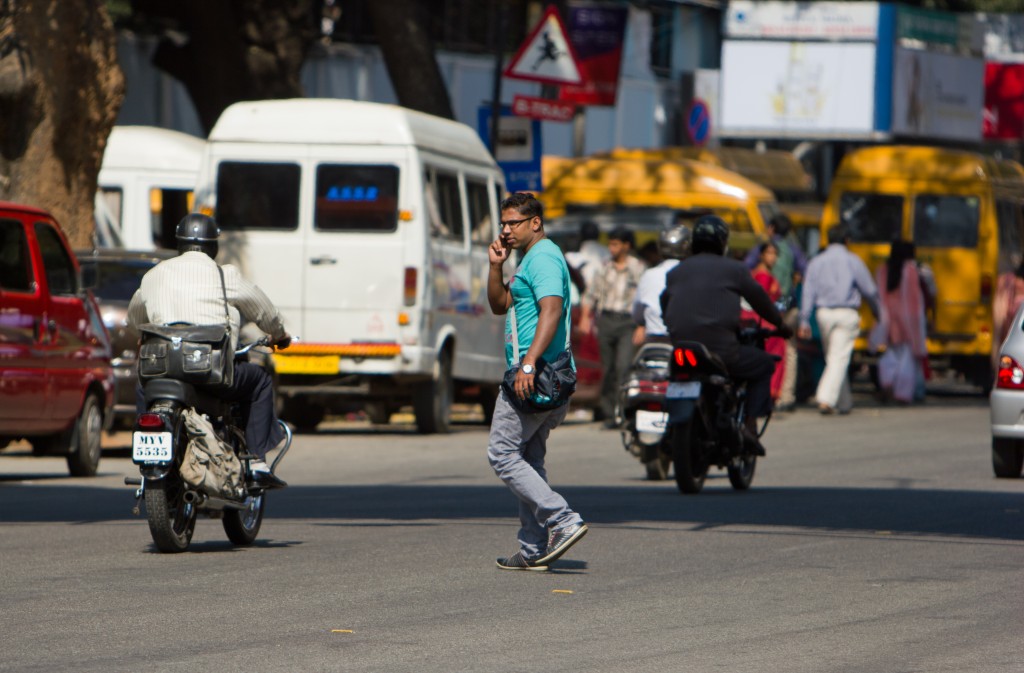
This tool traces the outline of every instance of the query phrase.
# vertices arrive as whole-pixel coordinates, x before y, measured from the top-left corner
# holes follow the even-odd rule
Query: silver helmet
[[[690,255],[691,249],[692,234],[690,229],[686,226],[680,224],[661,231],[659,235],[658,246],[659,251],[662,257],[681,260]]]

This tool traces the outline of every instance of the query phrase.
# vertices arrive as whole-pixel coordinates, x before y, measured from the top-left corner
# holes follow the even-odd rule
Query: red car
[[[29,439],[36,455],[65,455],[72,476],[94,476],[100,459],[102,429],[111,417],[114,385],[109,336],[101,320],[97,304],[91,294],[82,288],[80,269],[57,222],[48,212],[29,206],[0,202],[0,449],[16,439]]]

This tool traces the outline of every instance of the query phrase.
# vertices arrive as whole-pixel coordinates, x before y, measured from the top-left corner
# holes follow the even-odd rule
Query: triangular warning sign
[[[560,16],[554,6],[549,6],[541,20],[521,47],[504,71],[505,77],[527,80],[556,85],[569,84],[578,85],[584,83],[584,77]]]

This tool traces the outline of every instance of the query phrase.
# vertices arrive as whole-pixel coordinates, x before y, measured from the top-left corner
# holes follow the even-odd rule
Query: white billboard
[[[728,3],[725,24],[726,37],[788,39],[877,40],[879,19],[879,4],[875,2],[815,2],[739,1],[735,0]]]
[[[728,40],[723,43],[721,74],[721,136],[777,136],[826,137],[838,135],[868,136],[872,133],[874,121],[875,47],[873,43],[840,43],[736,41]]]
[[[977,141],[981,139],[984,102],[984,83],[985,65],[982,59],[925,51],[896,48],[893,89],[892,133],[921,137]]]

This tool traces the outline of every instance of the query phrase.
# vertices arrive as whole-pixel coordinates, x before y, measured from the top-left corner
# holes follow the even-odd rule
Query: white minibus
[[[121,246],[133,249],[175,248],[174,231],[177,224],[190,210],[205,141],[194,136],[166,129],[142,126],[115,126],[109,135],[98,178],[98,192],[96,202],[97,231],[103,234],[101,244],[105,247]]]
[[[462,124],[390,105],[342,100],[297,99],[238,103],[226,109],[209,135],[197,189],[197,209],[215,215],[222,231],[220,261],[238,265],[243,274],[267,292],[301,341],[273,356],[284,417],[302,429],[314,429],[327,411],[366,410],[372,421],[385,422],[400,406],[411,403],[420,432],[447,432],[454,400],[479,398],[489,418],[504,369],[503,318],[492,315],[487,300],[488,246],[497,236],[498,200],[504,192],[501,171],[473,129]]]

